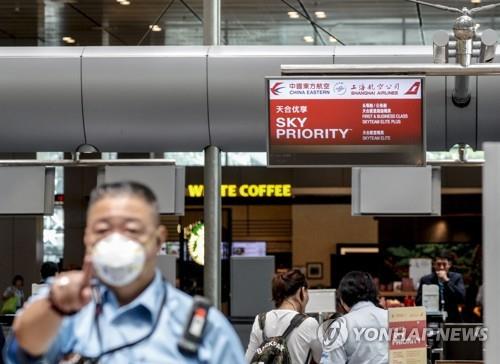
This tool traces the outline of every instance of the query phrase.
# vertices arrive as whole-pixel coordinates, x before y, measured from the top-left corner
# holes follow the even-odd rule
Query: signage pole
[[[483,237],[484,241],[483,252],[483,273],[484,311],[485,315],[484,322],[485,326],[488,330],[488,338],[485,344],[486,351],[485,356],[485,363],[490,364],[497,363],[500,356],[500,311],[498,307],[498,303],[500,299],[500,286],[498,283],[498,261],[500,257],[500,231],[498,228],[498,223],[500,216],[500,143],[484,143],[485,159],[485,164],[483,170]]]
[[[220,195],[221,175],[221,166],[220,151],[218,147],[214,146],[208,146],[205,150],[204,181],[205,188],[204,195],[204,212],[205,234],[204,294],[212,303],[215,307],[220,308],[221,302],[221,209],[221,199]]]
[[[222,211],[221,206],[221,163],[220,150],[217,146],[209,145],[205,150],[204,179],[204,212],[205,236],[204,294],[212,303],[217,308],[221,308],[221,288],[222,284],[221,267],[221,215]],[[204,45],[211,46],[220,44],[220,11],[221,5],[220,0],[204,0],[203,4]]]
[[[203,14],[204,22],[203,20],[204,32],[204,45],[208,46],[219,45],[220,43],[220,13],[221,5],[220,0],[203,0]]]

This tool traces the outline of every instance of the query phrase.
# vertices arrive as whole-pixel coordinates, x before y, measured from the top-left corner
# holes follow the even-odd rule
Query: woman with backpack
[[[255,318],[246,355],[246,359],[248,363],[308,364],[312,362],[320,363],[322,348],[318,338],[318,321],[305,315],[305,308],[309,299],[307,282],[304,274],[297,270],[292,270],[288,272],[277,274],[272,280],[272,295],[276,308],[266,313],[261,313]]]

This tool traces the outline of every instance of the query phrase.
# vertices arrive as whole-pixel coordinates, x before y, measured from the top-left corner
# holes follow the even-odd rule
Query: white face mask
[[[93,265],[97,275],[103,282],[111,286],[120,287],[128,285],[136,279],[143,270],[146,258],[145,250],[141,244],[118,233],[113,233],[96,243],[93,249],[92,258]]]

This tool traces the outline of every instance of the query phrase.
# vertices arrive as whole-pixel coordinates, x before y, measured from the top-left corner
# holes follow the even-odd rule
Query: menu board
[[[413,281],[414,289],[417,290],[420,282],[420,279],[424,276],[432,273],[432,259],[426,258],[410,258],[409,263],[409,276]]]
[[[268,165],[273,166],[325,166],[402,165],[425,165],[425,152],[422,90],[423,86],[423,78],[365,78],[318,78],[314,79],[298,78],[268,79]]]

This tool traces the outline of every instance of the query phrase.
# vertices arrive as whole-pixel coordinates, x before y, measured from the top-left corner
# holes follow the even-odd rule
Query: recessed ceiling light
[[[471,3],[476,4],[480,4],[481,2],[481,0],[471,0]]]
[[[117,2],[121,5],[127,6],[131,4],[132,3],[128,0],[117,0]]]
[[[289,13],[288,11],[288,16],[293,19],[297,19],[299,18],[299,14],[298,13],[294,11],[290,11]]]
[[[158,25],[154,24],[156,25],[150,25],[149,28],[154,32],[158,32],[162,30],[162,28]]]
[[[326,18],[326,13],[323,11],[316,11],[315,14],[316,17],[320,19]]]
[[[331,36],[330,35],[329,40],[330,42],[335,43],[337,42],[337,39]]]
[[[306,43],[312,43],[314,42],[314,38],[311,36],[304,36],[303,38]]]
[[[75,39],[69,36],[66,36],[61,39],[66,43],[70,44],[74,44],[76,42]]]

